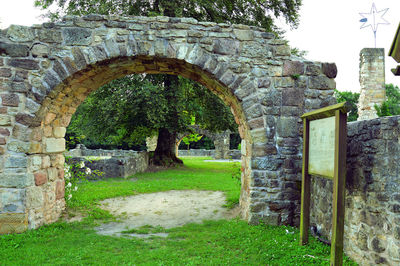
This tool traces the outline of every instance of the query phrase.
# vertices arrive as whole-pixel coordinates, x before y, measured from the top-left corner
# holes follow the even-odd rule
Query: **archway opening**
[[[36,224],[29,225],[34,228],[43,223],[49,223],[56,220],[65,206],[64,195],[65,191],[64,168],[65,132],[78,106],[85,100],[88,95],[103,85],[108,83],[112,80],[132,74],[164,74],[179,75],[197,82],[203,85],[217,95],[231,110],[238,127],[238,131],[242,139],[241,186],[241,195],[240,204],[243,210],[242,215],[246,216],[246,211],[248,204],[248,196],[250,184],[251,166],[251,139],[245,116],[239,101],[234,95],[218,78],[203,70],[182,60],[148,56],[138,56],[134,57],[119,57],[114,59],[101,61],[95,64],[90,65],[59,83],[44,100],[41,108],[36,114],[37,122],[33,128],[33,142],[37,144],[38,148],[37,152],[31,156],[33,161],[39,159],[48,161],[48,163],[31,168],[37,185],[45,185],[41,187],[45,196],[42,207],[47,214]],[[55,199],[51,199],[51,195],[55,195]]]

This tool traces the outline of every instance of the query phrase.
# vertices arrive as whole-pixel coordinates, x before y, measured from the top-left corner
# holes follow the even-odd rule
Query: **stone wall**
[[[144,17],[129,17],[90,15],[79,17],[67,16],[54,23],[46,23],[29,27],[13,25],[0,32],[0,173],[0,219],[7,232],[18,232],[56,221],[65,207],[64,192],[65,185],[64,170],[65,132],[76,109],[89,94],[113,79],[127,75],[144,73],[181,75],[204,85],[219,97],[232,110],[242,141],[242,184],[240,200],[241,212],[244,218],[253,223],[263,220],[267,223],[278,224],[298,224],[300,202],[298,184],[300,180],[302,124],[298,117],[303,113],[334,103],[333,92],[335,87],[336,65],[310,61],[291,55],[291,50],[284,40],[275,39],[274,34],[257,27],[200,22],[192,18]]]
[[[102,173],[101,175],[89,174],[88,177],[90,180],[94,180],[108,178],[123,177],[125,178],[133,175],[139,173],[146,171],[148,168],[149,157],[147,152],[139,152],[123,156],[103,156],[95,158],[85,157],[75,157],[69,158],[67,162],[74,165],[82,163],[84,164],[81,167],[81,171],[86,171],[86,168],[89,168],[93,173],[96,169]]]
[[[65,152],[65,155],[69,157],[68,162],[75,164],[79,162],[84,162],[84,166],[91,169],[92,171],[97,170],[101,171],[104,174],[99,178],[127,177],[139,172],[143,172],[147,170],[149,165],[149,157],[148,152],[141,152],[130,150],[115,150],[93,149],[87,149],[84,145],[78,144],[76,149],[73,149]],[[91,176],[92,179],[99,179],[95,176]]]
[[[345,253],[362,265],[373,265],[381,263],[392,265],[400,265],[400,123],[400,116],[395,116],[348,123],[348,139],[347,162],[345,226]],[[330,238],[331,230],[331,221],[332,181],[322,178],[312,178],[311,211],[311,225],[317,233],[325,238]]]
[[[197,125],[191,125],[190,127],[192,131],[200,135],[204,135],[213,140],[215,148],[214,154],[212,156],[217,159],[229,159],[230,136],[230,131],[228,130],[221,132],[212,132],[208,130],[204,129]],[[179,145],[184,137],[190,134],[192,134],[192,132],[187,132],[185,133],[180,133],[178,136],[176,146],[178,150]]]
[[[120,150],[122,149],[115,150],[95,149],[88,149],[82,144],[78,144],[76,148],[65,152],[64,154],[67,156],[76,157],[94,156],[95,157],[104,157],[117,156],[132,157],[136,156],[140,152],[132,150]]]
[[[192,149],[188,150],[179,150],[178,152],[178,156],[191,156],[208,157],[214,157],[215,153],[215,150],[197,149]]]
[[[197,156],[208,157],[212,157],[216,159],[221,159],[215,157],[215,150],[197,149],[191,149],[189,150],[179,150],[179,156]],[[241,159],[241,151],[239,150],[228,150],[226,153],[227,158],[224,159]]]
[[[359,78],[361,90],[358,105],[358,120],[364,120],[378,118],[374,105],[381,105],[385,100],[386,95],[385,86],[385,56],[383,48],[365,48],[360,51],[360,61]]]

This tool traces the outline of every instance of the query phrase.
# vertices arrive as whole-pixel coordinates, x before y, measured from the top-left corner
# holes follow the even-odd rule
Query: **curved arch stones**
[[[204,84],[230,106],[237,122],[242,139],[242,185],[240,202],[243,217],[253,224],[261,220],[273,224],[297,224],[299,217],[299,184],[301,168],[301,122],[298,117],[303,113],[332,103],[336,65],[310,62],[290,55],[290,50],[284,41],[274,39],[273,35],[255,27],[199,22],[191,18],[145,17],[121,17],[90,15],[83,17],[65,17],[60,23],[47,23],[30,27],[12,25],[7,29],[0,32],[0,91],[0,233],[20,232],[56,221],[65,207],[64,194],[64,135],[73,113],[89,93],[113,79],[132,73],[164,73],[182,75]]]

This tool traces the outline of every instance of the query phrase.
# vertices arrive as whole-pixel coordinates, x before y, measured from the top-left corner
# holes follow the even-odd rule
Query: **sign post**
[[[347,113],[349,109],[346,102],[344,102],[307,113],[302,116],[304,129],[303,130],[303,155],[302,178],[301,205],[300,230],[300,245],[304,245],[308,243],[308,230],[310,223],[310,197],[311,175],[319,176],[333,180],[333,202],[332,206],[333,210],[332,225],[331,254],[330,265],[342,265],[343,251],[344,220],[345,200],[346,155],[347,139]]]

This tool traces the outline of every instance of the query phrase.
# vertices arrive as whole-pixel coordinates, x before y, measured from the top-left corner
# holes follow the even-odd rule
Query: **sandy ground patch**
[[[238,209],[229,210],[223,206],[226,202],[225,196],[223,192],[215,191],[199,191],[193,190],[177,191],[173,190],[171,191],[136,195],[134,196],[114,198],[105,200],[101,202],[101,208],[109,211],[114,215],[122,217],[121,222],[104,224],[96,228],[99,234],[108,235],[120,236],[122,231],[140,227],[145,225],[158,226],[166,228],[171,228],[181,226],[188,223],[200,223],[204,220],[212,220],[229,219],[238,216]]]

